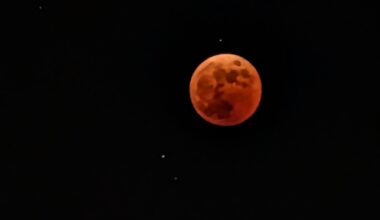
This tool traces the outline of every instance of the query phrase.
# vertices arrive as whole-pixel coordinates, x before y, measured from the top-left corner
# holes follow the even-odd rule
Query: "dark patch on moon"
[[[218,119],[224,119],[229,117],[232,110],[233,110],[233,106],[228,102],[224,100],[219,99],[215,99],[210,101],[208,106],[204,111],[204,112],[207,116],[211,117],[215,114]]]
[[[224,87],[224,83],[218,83],[214,89],[213,99],[209,101],[208,105],[204,110],[204,112],[207,116],[212,117],[216,117],[219,119],[225,119],[229,117],[230,117],[231,112],[233,109],[233,105],[223,99],[224,92],[220,89]]]
[[[243,87],[243,88],[247,88],[250,87],[250,84],[245,82],[240,82],[237,84]]]
[[[225,119],[229,117],[234,106],[227,101],[223,99],[224,92],[220,90],[226,85],[224,83],[220,82],[214,87],[211,82],[209,77],[201,77],[198,82],[198,93],[202,101],[199,103],[199,107],[202,112],[209,117],[215,117],[219,119]],[[225,78],[225,71],[219,68],[219,71],[215,71],[214,74],[221,74]],[[205,94],[212,94],[212,99],[206,98]],[[232,75],[238,75],[236,71]],[[207,102],[208,104],[207,106],[202,102]]]
[[[198,89],[202,90],[204,89],[208,90],[206,89],[212,89],[213,87],[213,85],[210,79],[208,79],[210,78],[206,76],[202,76],[199,80],[197,84]]]
[[[240,75],[241,74],[243,78],[251,78],[252,77],[248,70],[247,69],[243,69],[240,71]]]
[[[216,99],[220,99],[224,93],[222,92],[216,91],[214,94],[213,98]]]
[[[235,60],[234,59],[233,64],[237,66],[241,66],[241,62],[239,60]]]
[[[231,71],[227,73],[226,77],[226,81],[230,83],[237,82],[237,76],[239,75],[237,71],[235,70],[231,70]]]
[[[215,91],[217,91],[224,87],[224,83],[218,83],[216,87],[215,86]]]
[[[226,70],[220,67],[217,67],[213,72],[213,74],[217,82],[223,81],[222,80],[225,76],[227,72],[226,71]]]

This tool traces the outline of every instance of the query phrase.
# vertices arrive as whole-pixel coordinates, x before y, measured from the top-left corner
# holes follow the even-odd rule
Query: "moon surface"
[[[258,107],[261,99],[262,91],[262,85],[260,77],[255,67],[249,61],[242,57],[234,54],[218,54],[208,58],[199,65],[195,70],[191,78],[190,85],[190,96],[192,104],[197,113],[205,120],[210,123],[221,126],[234,126],[242,123],[252,116]]]

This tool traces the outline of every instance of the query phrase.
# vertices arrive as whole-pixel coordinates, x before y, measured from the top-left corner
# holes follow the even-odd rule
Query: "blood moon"
[[[240,124],[252,116],[258,107],[261,99],[262,91],[262,86],[260,77],[255,67],[247,60],[240,56],[233,54],[220,54],[209,57],[195,69],[190,82],[190,96],[192,104],[199,115],[205,120],[215,125],[224,126],[232,126]]]

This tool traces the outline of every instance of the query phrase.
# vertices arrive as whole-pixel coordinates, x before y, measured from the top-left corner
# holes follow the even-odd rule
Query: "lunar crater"
[[[237,66],[241,66],[241,62],[239,60],[235,60],[234,59],[233,64]]]

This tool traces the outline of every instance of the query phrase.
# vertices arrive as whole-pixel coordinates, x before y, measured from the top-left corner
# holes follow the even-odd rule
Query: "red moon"
[[[258,108],[261,99],[262,91],[262,85],[260,77],[255,67],[249,61],[242,57],[234,54],[219,54],[205,59],[195,70],[190,81],[190,98],[195,110],[203,119],[212,124],[222,126],[234,126],[242,123],[252,116]]]

